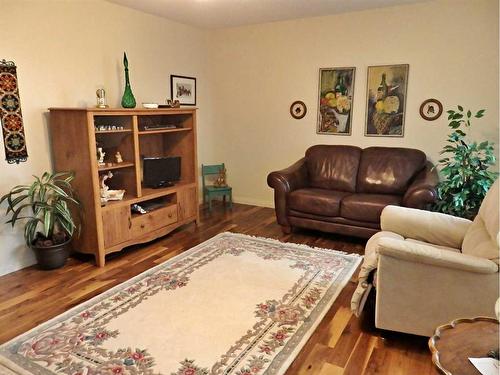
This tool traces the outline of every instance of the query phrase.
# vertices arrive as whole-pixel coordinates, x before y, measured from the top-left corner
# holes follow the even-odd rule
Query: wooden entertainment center
[[[108,109],[86,108],[50,108],[50,119],[49,123],[54,167],[55,171],[75,171],[74,187],[82,204],[82,231],[79,237],[73,239],[73,247],[76,251],[95,255],[97,266],[104,267],[106,254],[118,251],[129,245],[147,242],[164,235],[182,225],[199,220],[196,142],[196,109],[177,108],[173,109]],[[154,189],[143,186],[141,162],[143,156],[150,157],[181,156],[181,180],[170,187]],[[100,182],[102,175],[110,171],[114,176],[105,182],[111,189],[126,190],[123,200],[101,203]],[[149,204],[156,208],[144,214],[133,212],[132,204]],[[104,160],[105,165],[98,166],[97,147],[101,147],[106,153]],[[122,156],[123,163],[116,163],[115,154],[118,150]]]

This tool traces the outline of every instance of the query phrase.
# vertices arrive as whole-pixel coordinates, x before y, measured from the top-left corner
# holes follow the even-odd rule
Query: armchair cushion
[[[497,244],[497,246],[500,246],[499,214],[500,214],[499,206],[500,180],[497,179],[491,187],[485,197],[483,201],[479,210],[478,215],[483,221],[486,229],[489,235]]]
[[[380,220],[380,216],[383,209],[388,205],[399,205],[401,202],[402,196],[383,194],[358,194],[360,193],[350,195],[342,199],[341,208],[341,216],[348,219],[378,223]]]
[[[486,195],[482,203],[478,214],[466,233],[462,248],[463,253],[485,258],[492,260],[499,264],[500,250],[500,246],[499,239],[500,235],[499,231],[499,180],[497,180],[490,189]]]
[[[396,194],[403,195],[417,173],[425,167],[427,161],[425,153],[419,150],[404,148],[370,147],[363,150],[357,178],[357,192],[361,193],[384,194]]]
[[[380,256],[388,256],[411,262],[436,266],[483,274],[490,274],[498,272],[498,265],[487,259],[477,257],[437,248],[431,245],[426,245],[409,241],[405,241],[398,239],[383,237],[379,239],[379,252]]]
[[[381,215],[381,227],[383,231],[388,231],[397,233],[406,238],[411,238],[437,245],[450,247],[460,249],[466,232],[471,224],[470,220],[439,213],[410,208],[393,206],[387,206],[383,211]]]
[[[309,185],[316,188],[337,190],[351,192],[356,192],[356,178],[362,150],[358,147],[352,146],[343,146],[337,145],[334,147],[327,145],[317,145],[309,148],[306,152],[307,167],[309,175]]]
[[[474,255],[474,256],[492,260],[498,264],[499,262],[499,249],[493,238],[490,237],[487,230],[484,222],[480,216],[477,216],[467,231],[462,247],[462,252],[465,254]]]
[[[340,203],[342,199],[351,193],[341,191],[313,188],[297,189],[290,193],[288,199],[288,204],[290,209],[302,212],[325,216],[339,216],[340,210]]]

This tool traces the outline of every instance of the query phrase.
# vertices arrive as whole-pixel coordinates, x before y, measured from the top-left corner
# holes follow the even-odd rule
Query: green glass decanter
[[[136,106],[136,101],[131,89],[129,78],[128,61],[126,53],[124,51],[124,59],[123,59],[125,70],[125,88],[121,103],[122,107],[125,108],[135,108]]]

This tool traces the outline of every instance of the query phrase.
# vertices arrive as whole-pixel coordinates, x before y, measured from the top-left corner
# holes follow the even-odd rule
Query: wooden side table
[[[441,372],[446,375],[479,375],[479,372],[468,359],[470,357],[474,358],[485,357],[490,350],[498,350],[499,346],[499,321],[493,318],[485,317],[478,317],[470,319],[457,319],[448,324],[440,326],[435,330],[435,334],[429,340],[429,347],[432,353],[432,361]]]

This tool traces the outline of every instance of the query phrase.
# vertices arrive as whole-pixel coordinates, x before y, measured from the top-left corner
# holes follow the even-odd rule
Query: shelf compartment
[[[110,201],[105,204],[108,205],[112,202],[122,202],[128,200],[129,198],[133,198],[137,197],[136,173],[135,168],[130,168],[126,167],[128,168],[124,168],[109,170],[99,170],[99,188],[101,183],[100,182],[103,174],[107,172],[112,171],[113,177],[106,180],[105,184],[109,187],[110,190],[125,190],[124,200],[118,201]]]
[[[106,166],[98,167],[98,172],[126,168],[135,166],[134,136],[131,130],[126,132],[118,131],[114,134],[108,133],[104,134],[96,132],[96,137],[97,147],[101,147],[105,153],[104,163],[112,163],[110,167]],[[120,152],[123,162],[118,164],[115,156],[117,152]]]
[[[193,128],[193,119],[192,115],[188,114],[175,114],[163,115],[154,114],[150,115],[137,115],[138,124],[138,128],[139,132],[152,131],[156,131],[156,129],[146,129],[146,127],[151,126],[156,126],[160,125],[167,126],[175,126],[175,129],[157,129],[160,130],[191,129]]]
[[[146,200],[160,197],[174,193],[182,188],[192,187],[196,187],[196,183],[193,182],[191,183],[180,182],[171,187],[160,188],[156,189],[148,188],[142,188],[142,197],[132,196],[127,191],[123,200],[119,201],[108,201],[105,205],[101,206],[101,210],[104,211],[112,209],[119,206],[124,206],[142,202]]]
[[[148,135],[155,134],[169,133],[184,132],[193,130],[190,128],[169,128],[171,129],[166,128],[168,129],[148,130],[142,130],[137,133],[140,135]]]
[[[190,131],[190,132],[185,131],[183,132],[177,132],[169,134],[145,134],[139,137],[139,141],[140,157],[170,157],[177,156],[181,157],[181,171],[180,182],[187,183],[195,182],[197,175],[196,177],[194,154],[192,146],[196,141],[194,136],[194,132]]]
[[[110,116],[108,115],[94,115],[94,128],[102,126],[109,127],[113,126],[120,127],[124,128],[119,130],[118,129],[114,130],[109,129],[103,130],[96,130],[96,133],[101,132],[109,133],[122,132],[127,130],[131,132],[133,128],[132,123],[133,125],[133,116],[127,115]]]
[[[170,193],[159,197],[147,198],[137,203],[140,206],[147,212],[144,215],[131,209],[133,204],[129,205],[131,206],[130,213],[132,218],[141,217],[150,213],[164,208],[168,206],[176,205],[177,201],[177,195],[174,191]]]
[[[124,162],[122,163],[115,163],[114,165],[110,166],[100,166],[98,167],[98,171],[101,172],[119,169],[133,167],[135,166],[135,163],[129,162]]]
[[[95,134],[114,134],[127,133],[131,133],[132,131],[132,129],[125,129],[121,130],[113,130],[99,131],[95,131]]]

